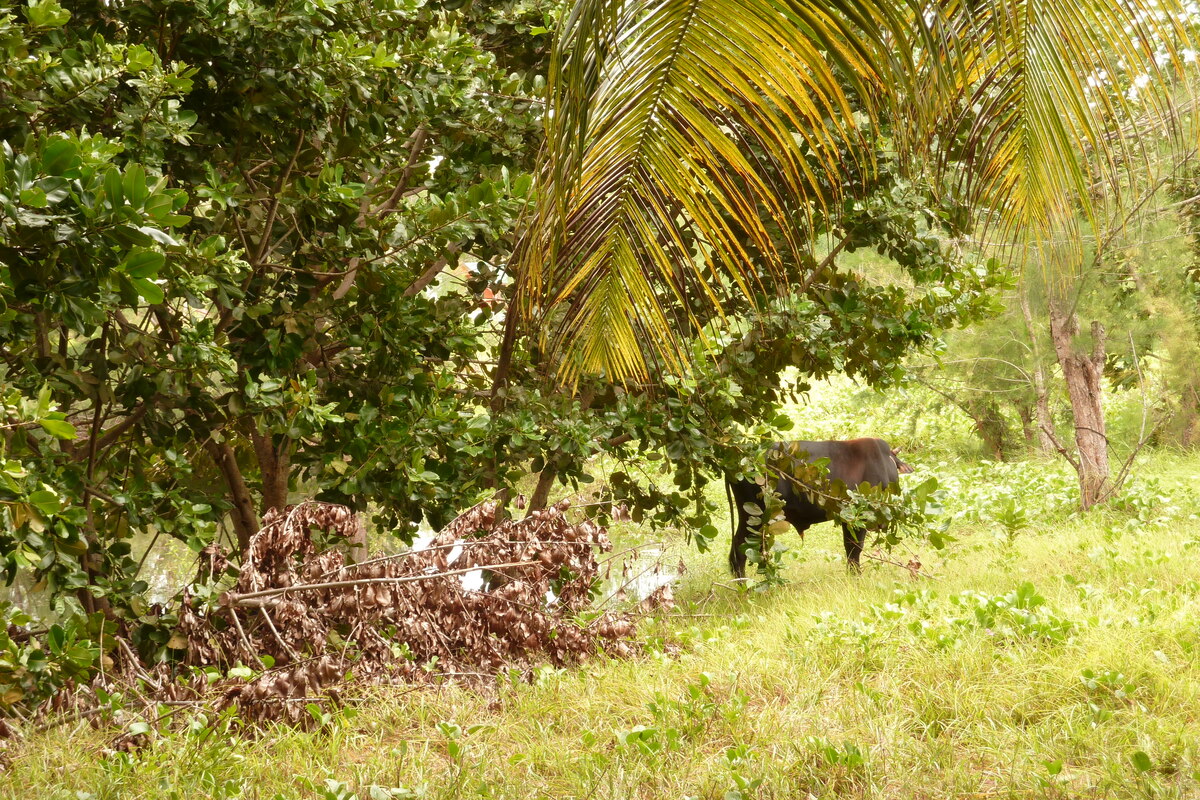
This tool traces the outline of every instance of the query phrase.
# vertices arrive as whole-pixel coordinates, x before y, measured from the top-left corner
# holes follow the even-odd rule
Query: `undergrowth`
[[[306,730],[268,726],[255,739],[234,735],[228,716],[198,717],[183,731],[142,720],[147,745],[132,752],[105,752],[124,728],[58,727],[11,745],[0,795],[103,800],[142,798],[480,798],[1129,797],[1200,797],[1200,505],[1195,490],[1200,458],[1158,452],[1118,500],[1094,514],[1073,513],[1069,476],[1051,465],[916,464],[948,486],[947,507],[955,540],[942,552],[914,553],[934,577],[913,579],[906,570],[870,560],[860,578],[847,575],[831,525],[815,526],[804,543],[785,533],[787,585],[769,592],[738,591],[727,579],[723,554],[682,552],[690,563],[676,590],[678,612],[643,627],[644,655],[632,660],[598,659],[581,667],[502,676],[489,690],[382,688]]]

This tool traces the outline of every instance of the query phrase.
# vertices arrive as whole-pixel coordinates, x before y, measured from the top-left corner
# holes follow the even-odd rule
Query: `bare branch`
[[[466,574],[478,570],[488,570],[492,571],[507,568],[538,565],[541,561],[522,561],[499,564],[479,565],[461,569],[420,575],[400,577],[386,577],[301,584],[240,594],[226,592],[221,595],[220,604],[229,608],[246,607],[261,608],[275,606],[279,601],[273,599],[289,593],[355,586],[389,584],[402,584]]]

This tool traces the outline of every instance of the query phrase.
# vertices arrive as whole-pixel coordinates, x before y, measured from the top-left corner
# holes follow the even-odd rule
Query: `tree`
[[[1040,244],[1054,274],[1076,274],[1083,268],[1080,219],[1094,222],[1130,182],[1188,84],[1179,82],[1197,19],[1178,2],[1110,2],[1076,5],[1017,0],[935,5],[889,2],[815,4],[798,0],[700,0],[657,6],[629,0],[580,0],[564,26],[552,61],[547,156],[537,211],[519,255],[523,315],[546,336],[566,380],[593,371],[627,379],[688,362],[679,337],[707,324],[693,312],[674,318],[665,311],[667,298],[700,302],[718,313],[732,293],[747,298],[772,285],[776,293],[807,290],[831,265],[810,255],[821,220],[834,229],[850,191],[834,175],[872,164],[862,133],[885,118],[909,169],[926,164],[981,221],[980,237],[996,236],[1020,253]],[[1108,474],[1099,398],[1092,380],[1100,337],[1088,353],[1076,350],[1074,310],[1059,297],[1051,302],[1055,344],[1076,408],[1084,506],[1095,502]]]
[[[335,3],[152,3],[69,6],[48,0],[0,16],[0,142],[0,337],[4,410],[1,547],[9,580],[19,568],[34,571],[68,617],[72,608],[102,612],[134,630],[147,623],[146,655],[161,658],[170,623],[148,614],[132,546],[162,533],[201,551],[230,523],[234,550],[245,544],[266,508],[282,508],[296,490],[365,508],[369,497],[385,521],[443,516],[478,497],[476,460],[487,446],[478,397],[488,384],[480,364],[496,323],[484,294],[504,281],[494,264],[510,249],[511,229],[528,196],[541,106],[535,98],[539,45],[508,51],[504,68],[490,49],[544,21],[539,4],[477,3],[467,12],[392,0]]]

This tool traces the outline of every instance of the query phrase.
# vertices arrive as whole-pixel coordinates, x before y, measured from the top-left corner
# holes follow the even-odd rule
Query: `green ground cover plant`
[[[113,741],[131,722],[94,729],[84,723],[53,728],[9,747],[0,795],[73,798],[250,798],[649,797],[1195,797],[1200,788],[1200,505],[1192,488],[1200,474],[1200,457],[1158,450],[1120,501],[1086,516],[1046,505],[1038,480],[1012,481],[1009,473],[976,466],[920,465],[954,488],[946,498],[955,540],[939,553],[915,553],[933,578],[916,578],[891,565],[870,561],[862,577],[847,576],[831,525],[814,527],[804,543],[784,534],[786,585],[766,593],[739,591],[727,582],[723,557],[670,545],[665,559],[683,555],[688,570],[676,586],[677,611],[643,625],[644,654],[632,660],[599,659],[577,669],[542,668],[528,681],[505,675],[489,688],[388,689],[330,714],[311,732],[270,726],[251,739],[234,735],[230,719],[199,715],[182,728],[151,720],[135,722],[148,744],[131,752],[112,752]],[[987,487],[1004,487],[1027,521],[1013,537],[993,515],[964,513],[987,499]],[[1032,463],[1026,469],[1055,487],[1057,471]]]

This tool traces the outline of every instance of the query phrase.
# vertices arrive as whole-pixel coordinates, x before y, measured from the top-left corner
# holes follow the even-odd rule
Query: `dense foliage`
[[[7,98],[0,112],[0,335],[4,412],[3,523],[0,544],[8,577],[30,569],[62,615],[102,609],[152,660],[167,657],[172,619],[149,613],[131,546],[136,536],[173,536],[199,552],[228,525],[236,546],[246,544],[263,510],[285,506],[289,488],[364,505],[368,497],[393,519],[462,508],[479,490],[478,365],[491,331],[487,291],[532,181],[526,171],[536,149],[536,45],[495,56],[511,38],[544,20],[537,4],[481,4],[457,14],[417,2],[72,4],[69,9],[51,0],[0,14],[0,94]]]
[[[844,170],[816,157],[798,166],[840,203],[772,216],[757,242],[796,245],[780,263],[763,264],[745,286],[715,277],[707,283],[722,308],[666,284],[650,297],[683,330],[686,370],[663,367],[644,381],[615,383],[602,373],[565,388],[554,379],[561,366],[533,316],[514,313],[512,256],[541,187],[534,182],[544,123],[542,89],[554,3],[523,0],[466,3],[402,0],[261,3],[225,0],[112,4],[41,0],[0,15],[0,376],[3,435],[0,469],[0,548],[8,581],[24,574],[52,604],[50,633],[31,636],[22,610],[4,609],[19,634],[0,639],[3,703],[34,702],[105,663],[119,635],[149,664],[179,659],[177,608],[150,608],[141,571],[149,549],[164,535],[210,555],[215,542],[237,558],[268,513],[308,496],[369,512],[376,529],[410,539],[422,519],[437,528],[457,511],[538,472],[537,506],[556,482],[578,485],[609,469],[599,499],[630,506],[635,519],[680,526],[703,546],[718,533],[702,486],[715,475],[756,472],[760,449],[789,426],[779,403],[817,378],[844,373],[882,387],[898,381],[906,354],[937,345],[940,331],[993,312],[1002,270],[958,247],[968,216],[953,195],[895,156],[888,126],[839,152]],[[683,226],[672,255],[695,262],[708,246],[700,229]],[[847,265],[846,255],[874,250],[890,269],[870,274]],[[657,351],[642,341],[647,364]]]

